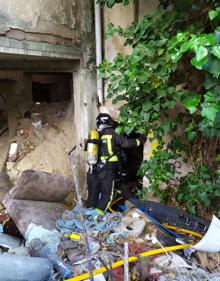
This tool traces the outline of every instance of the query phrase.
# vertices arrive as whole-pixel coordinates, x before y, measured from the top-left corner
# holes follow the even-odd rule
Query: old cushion
[[[64,200],[68,194],[72,191],[74,187],[71,180],[65,176],[49,173],[39,171],[29,170],[25,170],[21,175],[18,181],[14,187],[9,191],[10,196],[14,199],[27,200],[41,201],[48,202],[60,202]]]
[[[16,200],[12,198],[7,194],[3,201],[3,203],[7,210],[10,217],[12,218],[22,235],[25,235],[29,225],[32,223],[33,224],[41,226],[44,228],[51,230],[55,229],[55,224],[57,219],[61,217],[63,213],[67,208],[66,206],[60,203],[48,202],[31,201],[23,200]]]

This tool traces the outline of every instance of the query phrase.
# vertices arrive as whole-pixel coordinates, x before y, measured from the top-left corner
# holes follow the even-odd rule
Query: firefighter
[[[94,135],[94,138],[87,141],[87,155],[93,150],[92,160],[92,164],[87,174],[88,193],[87,206],[88,208],[93,207],[101,210],[106,212],[110,205],[113,198],[115,181],[120,167],[120,159],[118,155],[119,149],[124,148],[128,148],[135,147],[139,146],[145,142],[146,138],[144,135],[139,138],[130,138],[123,134],[120,135],[115,133],[115,122],[109,114],[104,113],[100,113],[96,119],[96,123],[98,134],[94,134],[94,130],[92,130],[92,135]],[[97,157],[97,161],[94,161],[94,155]]]

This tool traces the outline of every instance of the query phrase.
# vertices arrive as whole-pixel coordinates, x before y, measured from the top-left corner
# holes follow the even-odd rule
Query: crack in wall
[[[29,32],[23,31],[25,30],[10,28],[5,29],[1,30],[0,28],[0,35],[10,38],[22,41],[27,40],[27,41],[31,41],[47,43],[59,45],[71,46],[72,45],[79,47],[80,45],[79,41],[77,41],[71,38],[67,38],[62,36],[56,35],[49,33]]]

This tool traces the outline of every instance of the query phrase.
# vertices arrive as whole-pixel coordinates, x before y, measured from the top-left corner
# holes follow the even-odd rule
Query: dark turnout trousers
[[[100,209],[106,212],[111,203],[113,199],[114,192],[114,188],[115,174],[114,170],[109,169],[104,169],[99,172],[90,174],[89,171],[87,175],[88,193],[87,206],[88,208],[92,207]]]

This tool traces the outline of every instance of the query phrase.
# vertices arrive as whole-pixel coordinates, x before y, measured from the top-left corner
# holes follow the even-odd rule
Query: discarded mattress
[[[71,192],[74,187],[72,181],[68,178],[64,176],[55,174],[38,171],[30,170],[25,170],[21,175],[18,181],[14,187],[9,191],[10,196],[14,199],[27,200],[41,201],[48,202],[60,202],[65,199],[70,192]]]
[[[55,228],[55,224],[57,219],[62,216],[63,212],[68,208],[63,204],[55,202],[46,202],[26,200],[17,200],[13,199],[7,194],[3,201],[3,203],[8,212],[9,215],[15,223],[19,230],[23,236],[26,232],[28,227],[31,223],[42,226],[47,229],[51,230]]]
[[[59,175],[36,171],[29,170],[23,172],[17,183],[7,194],[3,200],[3,204],[7,210],[9,215],[13,220],[21,233],[24,236],[30,224],[40,225],[44,228],[51,230],[55,229],[56,220],[61,217],[63,213],[67,208],[67,206],[61,203],[71,191],[73,189],[73,185],[69,179],[63,176]]]

